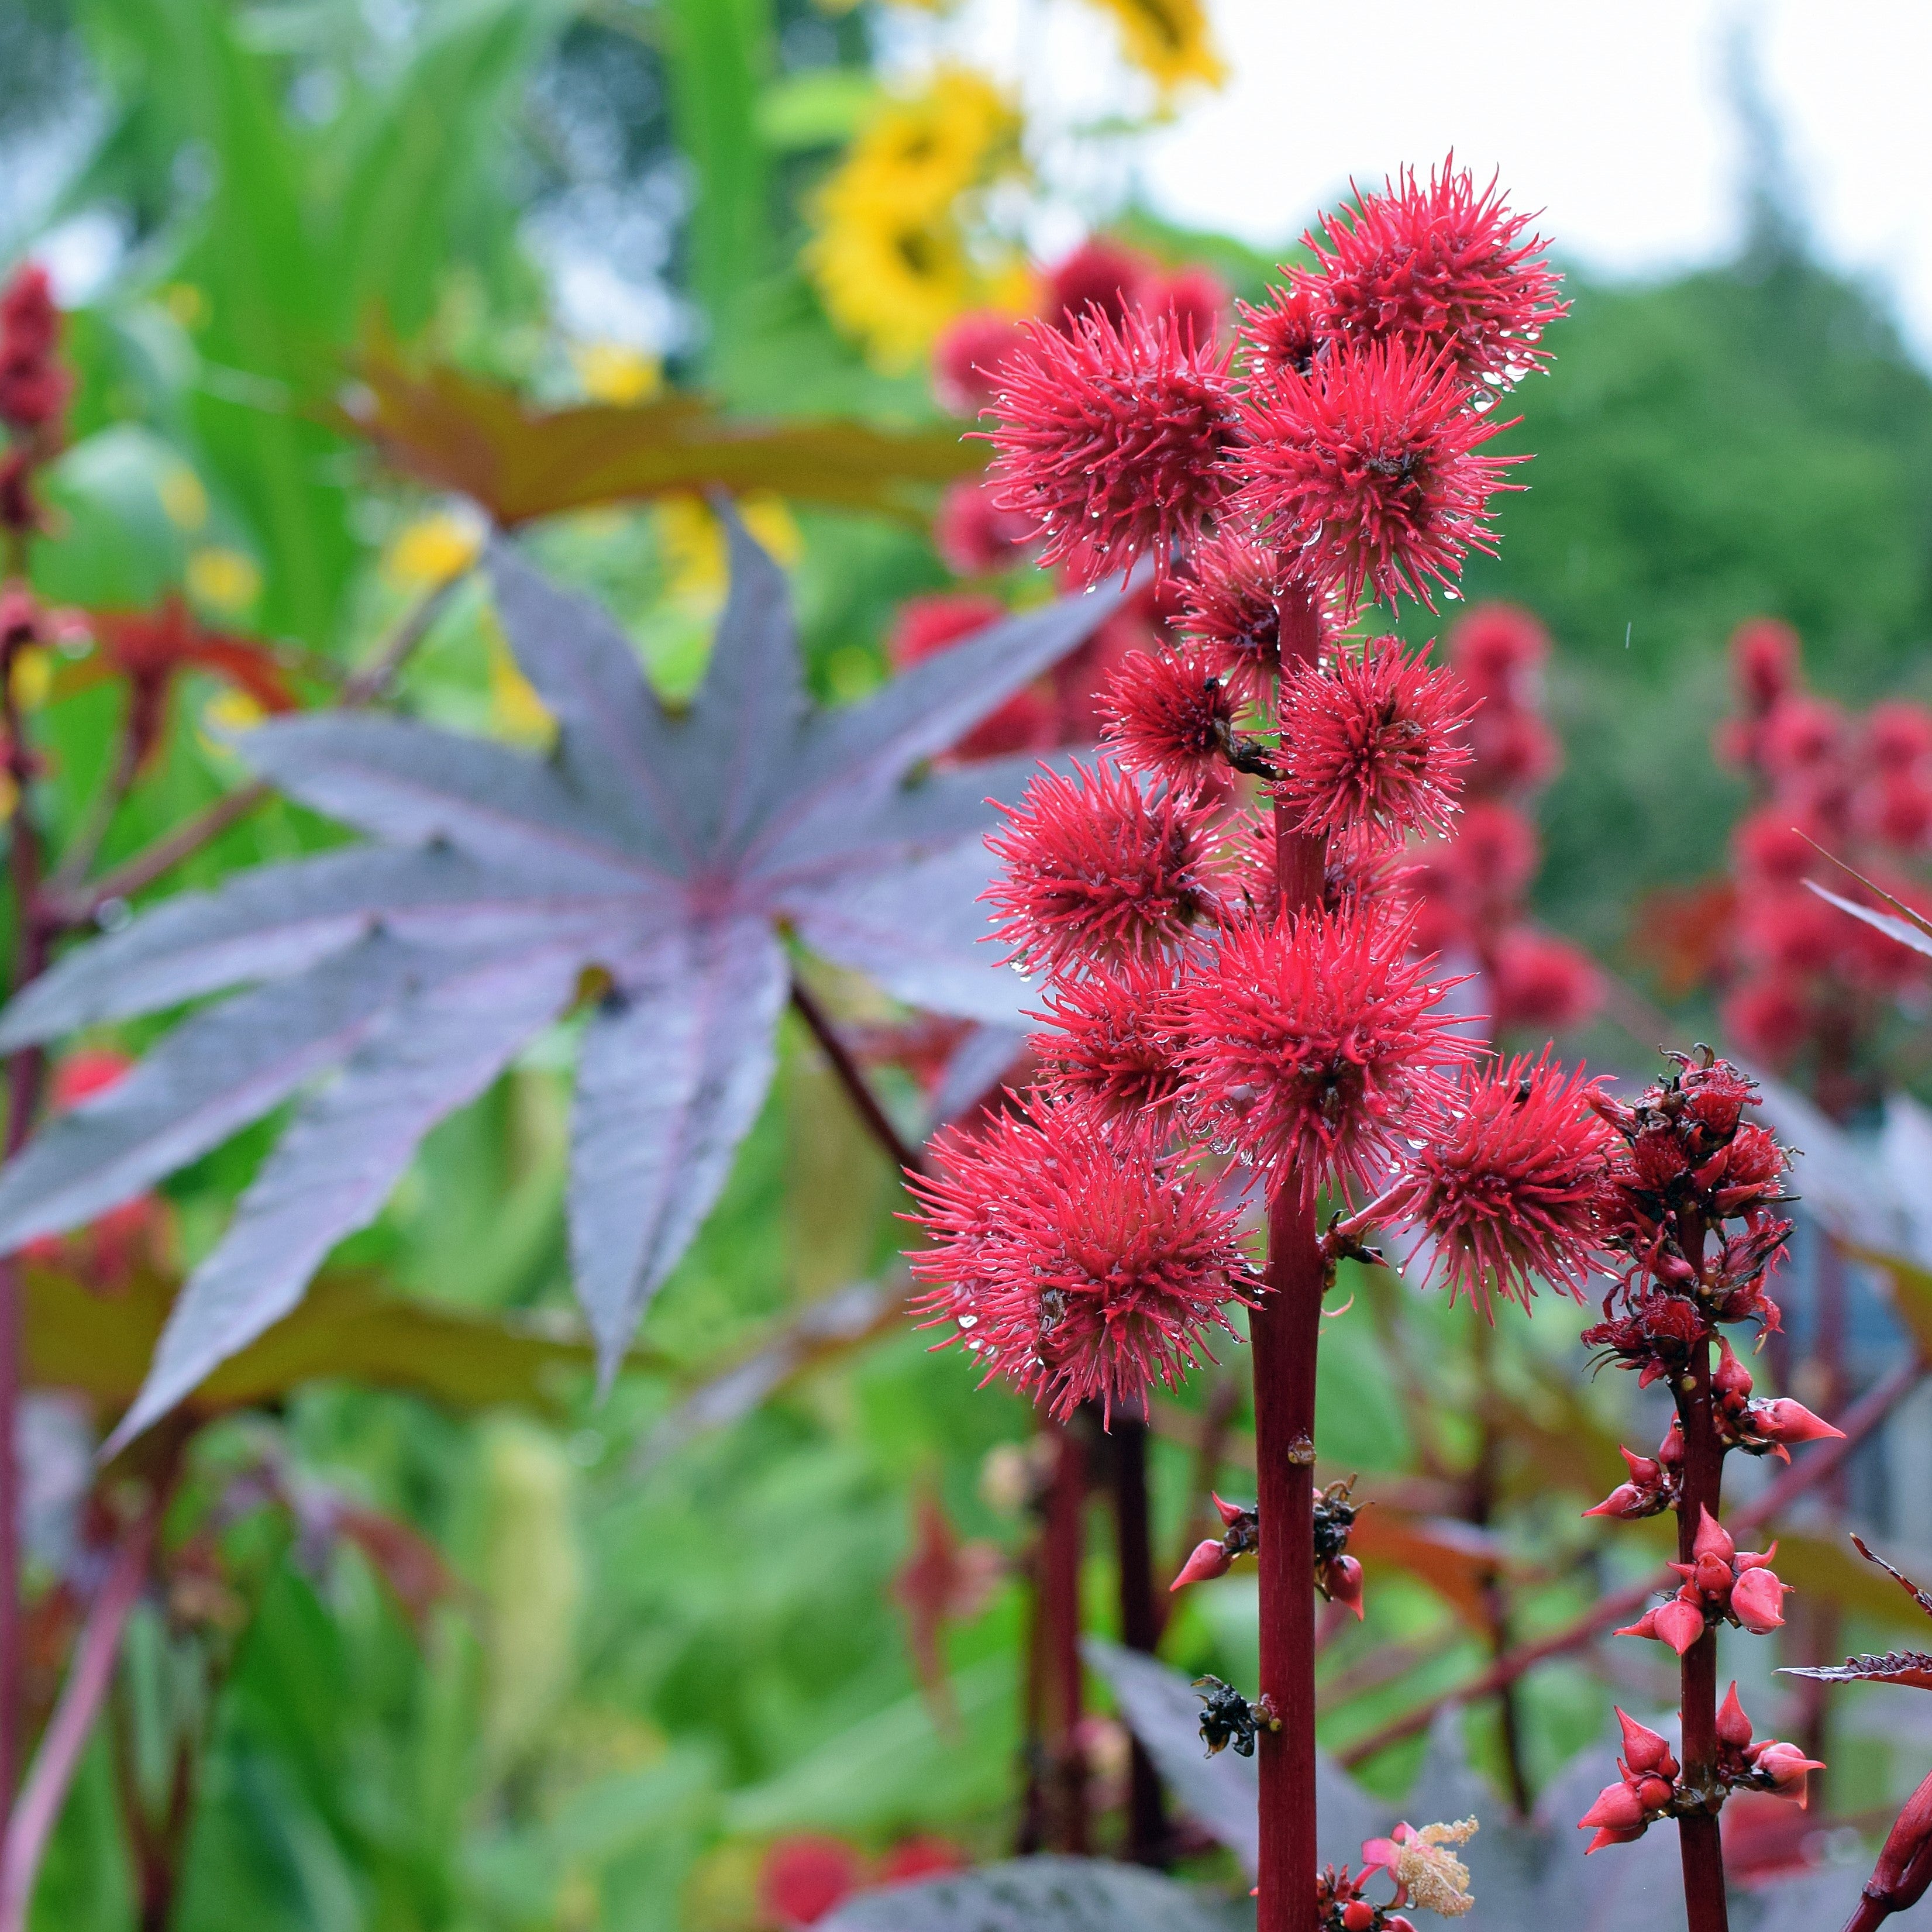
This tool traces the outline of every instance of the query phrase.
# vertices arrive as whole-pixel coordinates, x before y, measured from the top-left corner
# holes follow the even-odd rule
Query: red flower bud
[[[1749,1424],[1756,1433],[1775,1443],[1787,1445],[1825,1439],[1842,1439],[1843,1433],[1792,1399],[1781,1397],[1754,1403],[1748,1413]]]
[[[1641,1838],[1647,1827],[1641,1824],[1633,1828],[1618,1830],[1607,1826],[1599,1828],[1585,1850],[1586,1856],[1605,1846],[1632,1842]]]
[[[1604,1787],[1578,1822],[1578,1828],[1606,1827],[1616,1830],[1628,1830],[1642,1825],[1645,1810],[1634,1787],[1628,1783],[1621,1781]]]
[[[1682,1657],[1703,1634],[1706,1622],[1700,1609],[1680,1599],[1674,1599],[1646,1612],[1634,1624],[1615,1631],[1615,1634],[1640,1636],[1666,1642]]]
[[[1728,1566],[1736,1553],[1734,1539],[1712,1515],[1707,1506],[1700,1505],[1699,1524],[1693,1545],[1693,1556],[1700,1558],[1708,1555],[1715,1555]]]
[[[1728,1594],[1734,1580],[1730,1563],[1712,1552],[1700,1555],[1694,1564],[1690,1567],[1690,1579],[1702,1594],[1720,1600]]]
[[[1341,1922],[1345,1932],[1370,1932],[1375,1922],[1376,1909],[1366,1900],[1358,1898],[1348,1901],[1341,1909]]]
[[[1227,1573],[1233,1559],[1220,1540],[1210,1538],[1197,1544],[1181,1570],[1170,1585],[1171,1593],[1195,1582],[1220,1576]]]
[[[1214,1504],[1225,1526],[1232,1528],[1244,1514],[1250,1513],[1250,1507],[1228,1502],[1220,1497],[1218,1493],[1210,1492]]]
[[[1413,1922],[1401,1914],[1391,1914],[1384,1919],[1385,1932],[1417,1932]]]
[[[1328,1599],[1352,1610],[1360,1621],[1364,1616],[1362,1567],[1358,1559],[1345,1553],[1326,1564],[1322,1576],[1323,1586]]]
[[[1681,1465],[1684,1457],[1684,1447],[1681,1426],[1674,1417],[1659,1445],[1658,1460],[1667,1468]]]
[[[1672,1793],[1672,1784],[1660,1777],[1647,1776],[1637,1780],[1634,1788],[1639,1801],[1646,1814],[1662,1812],[1670,1805]]]
[[[1626,1462],[1632,1483],[1643,1487],[1654,1487],[1661,1482],[1664,1473],[1661,1464],[1653,1459],[1637,1455],[1619,1444],[1619,1451]]]
[[[1738,1360],[1727,1341],[1719,1338],[1719,1360],[1712,1376],[1712,1387],[1721,1397],[1748,1398],[1752,1390],[1753,1380],[1748,1372]]]
[[[1738,1699],[1736,1683],[1733,1681],[1716,1718],[1716,1729],[1718,1738],[1724,1744],[1740,1750],[1750,1744],[1753,1726]]]
[[[1764,1744],[1754,1755],[1754,1768],[1772,1780],[1770,1789],[1777,1795],[1793,1798],[1802,1808],[1808,1800],[1808,1780],[1810,1770],[1826,1768],[1822,1761],[1808,1760],[1797,1745],[1775,1739]]]
[[[1762,1568],[1750,1569],[1738,1576],[1730,1594],[1730,1610],[1744,1628],[1756,1634],[1766,1634],[1784,1624],[1780,1602],[1789,1586],[1784,1586],[1770,1570]]]
[[[1598,1504],[1582,1513],[1586,1517],[1604,1516],[1626,1520],[1638,1519],[1647,1513],[1647,1499],[1642,1490],[1628,1482],[1619,1485]]]
[[[1657,1773],[1665,1777],[1673,1776],[1677,1768],[1666,1738],[1633,1719],[1618,1706],[1615,1710],[1622,1731],[1623,1758],[1631,1772],[1640,1774]]]

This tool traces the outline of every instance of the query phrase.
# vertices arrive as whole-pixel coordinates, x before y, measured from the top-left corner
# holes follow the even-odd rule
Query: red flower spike
[[[1045,535],[1042,562],[1065,566],[1076,583],[1094,584],[1151,552],[1164,574],[1176,542],[1192,538],[1220,503],[1228,484],[1221,464],[1236,434],[1226,352],[1185,340],[1172,316],[1129,316],[1118,323],[1090,312],[1063,333],[1034,322],[1027,324],[1024,347],[1003,366],[994,406],[998,424],[992,430],[998,506],[1027,516]]]
[[[1873,705],[1864,717],[1864,725],[1866,751],[1870,762],[1883,772],[1899,777],[1908,776],[1932,756],[1932,711],[1922,705],[1904,700],[1884,700]]]
[[[1472,803],[1462,813],[1456,838],[1446,855],[1463,890],[1472,895],[1512,902],[1521,894],[1534,875],[1540,856],[1534,827],[1514,807],[1498,801],[1484,800]]]
[[[1506,932],[1496,944],[1490,976],[1493,1020],[1497,1025],[1561,1029],[1580,1025],[1595,1012],[1602,996],[1599,975],[1588,956],[1564,940],[1525,926]]]
[[[1176,974],[1164,963],[1126,960],[1107,970],[1056,985],[1044,1016],[1054,1030],[1036,1035],[1029,1042],[1056,1091],[1129,1126],[1159,1132],[1167,1127],[1186,1084],[1176,1062],[1186,1016]]]
[[[1783,1625],[1782,1599],[1788,1590],[1768,1568],[1753,1568],[1738,1575],[1730,1594],[1730,1610],[1744,1628],[1754,1634],[1764,1634]]]
[[[1503,472],[1517,459],[1475,453],[1498,427],[1468,411],[1460,375],[1444,359],[1417,355],[1399,341],[1362,348],[1336,346],[1305,376],[1286,375],[1264,384],[1240,405],[1243,444],[1229,459],[1245,505],[1318,584],[1335,590],[1352,610],[1366,592],[1378,601],[1407,595],[1433,610],[1435,587],[1452,588],[1469,551],[1494,554],[1494,538],[1486,520],[1492,494],[1507,488]]]
[[[1217,891],[1210,871],[1210,808],[1170,794],[1150,800],[1132,780],[1106,764],[1090,769],[1076,762],[1072,778],[1043,770],[1030,782],[1019,808],[1001,807],[1009,822],[986,842],[1003,864],[1004,874],[982,895],[999,915],[994,929],[1019,962],[1057,974],[1158,956],[1220,911]]]
[[[1191,794],[1222,776],[1239,700],[1231,686],[1220,680],[1205,652],[1194,649],[1174,654],[1140,650],[1129,657],[1102,697],[1102,708],[1107,721],[1105,742],[1124,767],[1165,781],[1175,790]]]
[[[1675,1777],[1678,1767],[1667,1740],[1660,1734],[1636,1721],[1619,1707],[1613,1707],[1622,1732],[1622,1756],[1630,1771],[1640,1774],[1654,1774],[1666,1779]]]
[[[935,344],[932,355],[932,382],[935,397],[943,407],[957,416],[971,418],[992,404],[1000,367],[1022,347],[1024,339],[1020,319],[1001,310],[986,310],[967,313],[947,326]]]
[[[1428,978],[1428,964],[1408,957],[1411,920],[1353,909],[1305,913],[1234,928],[1186,984],[1189,1036],[1183,1059],[1204,1130],[1249,1160],[1274,1168],[1286,1162],[1310,1195],[1330,1178],[1354,1186],[1382,1174],[1406,1144],[1405,1133],[1418,1113],[1447,1105],[1448,1072],[1471,1057],[1472,1044],[1454,1032],[1454,1016],[1432,1010],[1447,988]]]
[[[1210,662],[1241,699],[1249,704],[1262,704],[1271,698],[1280,664],[1280,602],[1286,581],[1276,554],[1256,546],[1232,530],[1222,530],[1202,541],[1190,555],[1188,578],[1181,587],[1179,628],[1206,650]]]
[[[1528,232],[1532,218],[1510,212],[1494,179],[1479,193],[1468,171],[1456,170],[1452,156],[1423,184],[1412,170],[1403,170],[1378,194],[1358,194],[1354,206],[1324,220],[1327,246],[1310,234],[1304,240],[1316,256],[1322,273],[1309,276],[1328,328],[1352,337],[1396,338],[1424,352],[1450,355],[1466,379],[1501,386],[1547,366],[1550,356],[1540,344],[1544,328],[1568,312],[1556,293],[1562,278],[1549,267],[1541,238]]]
[[[1239,304],[1238,340],[1246,368],[1258,379],[1275,375],[1306,374],[1321,347],[1324,332],[1318,314],[1319,303],[1315,288],[1304,283],[1290,288],[1270,287],[1262,305]]]
[[[1720,1742],[1740,1751],[1751,1743],[1752,1725],[1738,1699],[1736,1683],[1732,1681],[1716,1718],[1717,1734]]]
[[[19,267],[0,295],[0,419],[16,430],[30,435],[54,422],[67,404],[74,379],[57,360],[62,320],[46,271],[38,264],[27,262]]]
[[[1494,710],[1508,711],[1533,704],[1536,701],[1540,671],[1551,650],[1549,633],[1540,621],[1526,609],[1496,601],[1474,606],[1450,628],[1448,634],[1448,659],[1474,699]]]
[[[1460,734],[1472,713],[1454,673],[1426,664],[1426,645],[1407,655],[1399,638],[1373,638],[1358,652],[1339,652],[1330,668],[1304,664],[1284,682],[1280,698],[1280,775],[1275,796],[1298,814],[1299,830],[1336,834],[1364,827],[1398,838],[1412,830],[1445,836],[1454,812],[1457,773],[1471,757]]]
[[[934,523],[934,544],[946,567],[958,576],[988,574],[1010,567],[1018,562],[1037,533],[1026,518],[999,507],[994,500],[996,492],[980,478],[959,478],[947,487]]]
[[[1175,1164],[1134,1137],[1109,1142],[1084,1112],[1041,1106],[1038,1121],[1004,1114],[973,1138],[950,1133],[935,1143],[937,1173],[914,1183],[919,1206],[914,1216],[933,1244],[912,1257],[914,1276],[929,1287],[918,1305],[930,1324],[952,1321],[965,1348],[980,1358],[988,1378],[1001,1373],[1064,1418],[1089,1399],[1102,1405],[1139,1396],[1156,1378],[1171,1385],[1209,1355],[1204,1338],[1209,1327],[1228,1328],[1221,1305],[1243,1294],[1251,1274],[1239,1242],[1238,1211],[1219,1207],[1212,1187],[1178,1173]]]
[[[1359,1621],[1365,1618],[1363,1568],[1357,1558],[1344,1553],[1324,1566],[1321,1580],[1323,1592],[1329,1601],[1337,1603],[1353,1611]]]
[[[1733,680],[1748,711],[1762,716],[1792,688],[1796,680],[1802,646],[1797,633],[1791,626],[1776,620],[1762,618],[1745,621],[1732,634],[1730,645]]]
[[[1748,1425],[1753,1433],[1778,1444],[1790,1445],[1825,1439],[1843,1439],[1844,1432],[1827,1423],[1793,1399],[1781,1397],[1753,1403],[1748,1414]]]
[[[1151,265],[1138,252],[1104,238],[1095,238],[1084,242],[1046,272],[1042,314],[1054,328],[1069,328],[1094,310],[1118,326],[1138,306]]]
[[[1198,1544],[1169,1586],[1171,1594],[1193,1582],[1216,1578],[1228,1573],[1234,1558],[1220,1539],[1207,1538]]]
[[[1590,1087],[1580,1068],[1567,1072],[1546,1052],[1533,1063],[1526,1055],[1474,1076],[1444,1106],[1406,1163],[1416,1184],[1406,1210],[1434,1247],[1432,1276],[1485,1306],[1496,1292],[1528,1306],[1537,1279],[1580,1299],[1598,1240],[1598,1198],[1615,1137],[1587,1104]]]

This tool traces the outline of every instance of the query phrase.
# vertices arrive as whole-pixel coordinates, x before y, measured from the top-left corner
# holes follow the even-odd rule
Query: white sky
[[[1922,357],[1932,354],[1932,10],[1906,0],[1379,0],[1368,8],[1300,0],[1207,0],[1233,79],[1222,92],[1194,95],[1172,125],[1141,139],[1109,165],[1061,176],[1071,197],[1094,213],[1121,190],[1130,166],[1156,208],[1266,244],[1297,232],[1313,208],[1334,201],[1350,176],[1373,181],[1401,162],[1426,166],[1450,149],[1484,176],[1498,166],[1513,206],[1546,211],[1540,226],[1564,254],[1602,271],[1649,274],[1720,256],[1738,234],[1742,139],[1726,94],[1727,40],[1741,20],[1754,44],[1764,91],[1782,130],[1802,212],[1826,258],[1870,277],[1886,292]],[[1106,22],[1076,0],[972,0],[942,32],[964,53],[1019,80],[1032,113],[1050,126],[1098,116],[1121,101],[1125,81]]]

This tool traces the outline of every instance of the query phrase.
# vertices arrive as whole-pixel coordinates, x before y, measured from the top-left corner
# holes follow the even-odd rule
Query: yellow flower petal
[[[599,341],[579,346],[572,353],[586,396],[592,401],[628,406],[646,401],[658,394],[662,386],[662,366],[659,358],[616,342]]]
[[[505,639],[493,623],[490,627],[488,649],[492,726],[498,735],[514,742],[547,752],[554,744],[557,734],[555,720],[519,667]]]
[[[191,534],[203,528],[208,518],[209,504],[207,492],[195,472],[184,462],[175,461],[166,464],[158,480],[158,492],[164,513],[178,529]]]
[[[1202,0],[1090,0],[1090,3],[1111,16],[1119,27],[1126,58],[1153,78],[1165,94],[1191,81],[1216,88],[1226,82],[1226,69],[1214,45]]]
[[[54,667],[51,652],[42,646],[28,646],[20,650],[14,660],[12,671],[13,696],[16,706],[22,711],[34,711],[44,704],[51,690]]]
[[[723,528],[704,499],[682,491],[660,498],[654,507],[657,538],[673,598],[700,610],[710,610],[722,601],[727,584],[727,558]],[[786,504],[775,492],[747,492],[736,506],[748,531],[782,567],[796,562],[802,551],[802,538]]]
[[[446,512],[420,517],[404,527],[392,539],[382,559],[382,572],[398,590],[420,592],[443,583],[472,567],[481,551],[482,533],[473,522]]]
[[[187,587],[194,601],[221,614],[231,615],[244,610],[257,599],[262,588],[261,572],[254,560],[242,553],[227,547],[212,545],[195,550],[188,557],[186,572]]]

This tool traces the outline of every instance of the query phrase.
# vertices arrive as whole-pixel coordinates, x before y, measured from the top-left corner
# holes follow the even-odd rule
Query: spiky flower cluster
[[[62,324],[49,275],[38,264],[22,262],[0,292],[0,421],[8,433],[5,449],[0,454],[0,527],[18,542],[40,525],[34,490],[34,472],[57,452],[62,435],[62,419],[73,388],[74,377],[58,354]]]
[[[1204,294],[1195,315],[1180,278],[1160,284],[1127,252],[1097,242],[1054,270],[1036,320],[963,324],[940,352],[938,381],[956,407],[985,397],[995,458],[984,507],[1024,520],[1065,578],[1085,584],[1150,557],[1157,577],[1142,649],[1117,663],[1100,698],[1102,759],[1038,774],[990,844],[1000,863],[990,923],[1012,963],[1044,980],[1027,1124],[950,1150],[921,1212],[936,1246],[920,1263],[934,1318],[966,1318],[974,1351],[1060,1404],[1076,1388],[1126,1394],[1133,1375],[1170,1372],[1185,1347],[1110,1346],[1098,1274],[1061,1286],[1071,1174],[1091,1172],[1116,1245],[1127,1240],[1128,1201],[1141,1198],[1147,1241],[1120,1284],[1160,1275],[1156,1250],[1188,1243],[1165,1204],[1196,1166],[1226,1190],[1333,1192],[1344,1213],[1408,1218],[1435,1232],[1438,1276],[1457,1288],[1528,1300],[1538,1277],[1574,1291],[1587,1264],[1605,1136],[1582,1086],[1548,1065],[1472,1079],[1480,1046],[1449,1010],[1398,888],[1405,841],[1444,832],[1454,815],[1472,706],[1455,676],[1390,636],[1354,644],[1346,630],[1363,596],[1433,596],[1490,538],[1485,515],[1504,472],[1476,393],[1495,370],[1541,364],[1500,352],[1554,315],[1552,277],[1496,199],[1450,169],[1420,190],[1409,176],[1333,223],[1325,263],[1246,310],[1231,352]],[[1172,1340],[1208,1323],[1204,1285],[1219,1280],[1223,1303],[1256,1292],[1243,1264],[1202,1265],[1189,1250],[1158,1332]],[[1322,1575],[1332,1597],[1359,1604],[1359,1567],[1338,1546]],[[1003,1286],[974,1271],[994,1252]]]
[[[1140,1136],[1109,1138],[1076,1109],[1041,1106],[1033,1118],[1018,1114],[996,1117],[976,1138],[954,1134],[939,1147],[937,1174],[916,1183],[921,1221],[933,1244],[913,1256],[913,1274],[929,1289],[918,1306],[932,1323],[948,1323],[986,1372],[1036,1392],[1057,1416],[1092,1401],[1106,1413],[1157,1378],[1171,1384],[1204,1359],[1208,1330],[1228,1327],[1222,1304],[1244,1298],[1250,1278],[1233,1210],[1217,1204],[1211,1187],[1184,1174]]]

